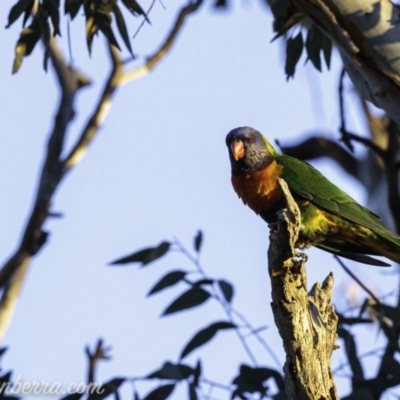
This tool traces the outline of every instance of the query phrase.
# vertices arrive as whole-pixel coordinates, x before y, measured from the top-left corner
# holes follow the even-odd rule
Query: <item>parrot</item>
[[[296,158],[280,154],[260,132],[250,127],[240,127],[230,131],[226,137],[231,167],[231,180],[234,190],[244,203],[270,225],[277,223],[277,213],[286,207],[284,196],[277,178],[282,178],[287,184],[291,194],[300,209],[302,227],[297,244],[298,249],[313,246],[338,256],[366,264],[378,266],[391,266],[389,264],[370,256],[383,256],[396,263],[400,263],[400,236],[385,226],[377,215],[367,208],[361,205],[329,180],[313,166]]]

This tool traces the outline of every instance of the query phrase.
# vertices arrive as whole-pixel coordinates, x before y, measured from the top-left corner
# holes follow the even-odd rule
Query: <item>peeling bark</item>
[[[283,342],[286,355],[286,361],[284,367],[286,392],[289,399],[306,400],[304,399],[333,400],[338,399],[330,365],[331,354],[336,347],[338,317],[331,303],[331,296],[333,284],[333,274],[329,274],[322,284],[316,283],[308,294],[307,287],[305,265],[305,254],[296,252],[295,246],[301,226],[301,219],[298,207],[292,198],[285,182],[279,180],[287,201],[287,209],[283,210],[279,216],[276,230],[271,230],[268,257],[272,289],[272,309],[277,327]]]

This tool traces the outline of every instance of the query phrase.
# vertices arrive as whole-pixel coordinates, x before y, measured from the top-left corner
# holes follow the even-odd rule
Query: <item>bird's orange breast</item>
[[[269,211],[283,196],[283,194],[279,185],[277,178],[282,175],[283,167],[277,164],[275,160],[262,170],[237,176],[232,176],[232,184],[237,194],[252,210],[258,214],[263,214]]]

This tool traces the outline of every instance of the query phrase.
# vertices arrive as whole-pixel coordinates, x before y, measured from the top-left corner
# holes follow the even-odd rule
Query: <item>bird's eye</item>
[[[256,137],[253,135],[251,135],[250,138],[250,142],[253,143],[256,141]]]

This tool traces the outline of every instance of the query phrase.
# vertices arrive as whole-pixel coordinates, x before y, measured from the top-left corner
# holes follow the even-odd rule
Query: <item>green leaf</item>
[[[302,20],[305,16],[304,14],[296,9],[293,11],[295,11],[291,16],[286,19],[282,21],[280,21],[276,19],[274,22],[274,31],[276,31],[277,32],[271,40],[271,42],[275,41],[278,38],[284,35],[294,26]]]
[[[214,7],[217,9],[227,8],[231,3],[226,0],[216,0],[214,4]]]
[[[123,16],[117,4],[113,2],[112,8],[115,16],[118,29],[123,40],[133,58],[133,54],[127,29]]]
[[[175,387],[175,384],[166,384],[168,385],[164,385],[160,386],[149,393],[143,400],[163,400],[168,398],[172,393]]]
[[[86,23],[85,27],[86,31],[86,38],[89,54],[91,54],[93,38],[94,36],[98,31],[98,27],[92,14],[86,17]]]
[[[111,17],[107,9],[101,10],[103,9],[99,9],[98,12],[94,13],[94,17],[96,24],[101,32],[102,32],[107,39],[110,45],[112,45],[121,50],[111,27]]]
[[[272,40],[273,41],[277,38],[283,35],[292,27],[304,18],[304,14],[297,9],[290,0],[274,0],[270,2],[271,10],[273,14],[274,18],[273,25],[273,30],[277,33]]]
[[[127,9],[134,15],[143,15],[148,23],[150,23],[150,22],[146,14],[142,8],[136,0],[122,0],[122,2]]]
[[[273,14],[274,18],[284,18],[288,15],[290,8],[292,4],[290,0],[274,0],[276,1],[271,1],[270,4],[271,11]]]
[[[300,32],[293,38],[289,38],[287,41],[286,53],[286,57],[285,72],[287,76],[287,79],[294,76],[296,66],[301,56],[303,49],[303,40],[302,33]]]
[[[47,19],[41,18],[39,19],[39,23],[41,34],[42,39],[43,37],[43,42],[45,47],[43,63],[43,67],[45,71],[47,71],[48,61],[50,54],[50,36],[51,36],[49,23]]]
[[[15,49],[15,56],[12,71],[13,75],[18,71],[22,63],[24,57],[30,55],[41,36],[41,33],[39,25],[35,19],[29,27],[23,29],[17,42]]]
[[[209,278],[202,278],[204,279],[200,279],[192,283],[192,285],[197,286],[201,286],[212,285],[214,282],[214,280]]]
[[[8,28],[25,12],[31,13],[32,8],[34,4],[34,0],[19,0],[11,9],[8,16],[8,23],[5,28]]]
[[[72,20],[75,18],[78,13],[80,8],[83,4],[83,0],[65,0],[64,9],[65,14],[70,14],[71,20]]]
[[[59,0],[42,0],[43,2],[43,7],[46,9],[50,16],[53,27],[54,33],[53,31],[53,36],[60,35],[59,23],[60,19],[59,14],[59,9],[60,5]]]
[[[5,354],[8,349],[8,347],[4,347],[0,348],[0,359],[3,355],[4,354]]]
[[[342,327],[338,327],[338,336],[343,339],[345,346],[345,351],[352,371],[354,379],[361,381],[365,379],[363,369],[360,361],[357,354],[356,343],[353,336],[349,331]]]
[[[309,28],[308,32],[305,46],[307,51],[308,59],[310,59],[317,70],[321,71],[321,59],[320,55],[321,51],[323,52],[326,64],[329,70],[330,65],[330,61],[332,45],[331,40],[314,24]]]
[[[157,370],[150,374],[145,378],[150,379],[165,379],[179,381],[186,379],[191,376],[194,372],[193,368],[185,364],[174,364],[170,362],[165,362],[161,369]]]
[[[195,237],[194,242],[194,247],[196,252],[200,252],[201,247],[203,239],[203,234],[201,230],[198,230],[198,231]]]
[[[228,303],[231,303],[232,297],[233,299],[234,291],[233,286],[228,282],[224,280],[219,280],[217,281],[221,291],[225,299]]]
[[[164,289],[172,286],[178,283],[184,279],[187,273],[186,271],[180,270],[176,270],[168,273],[157,282],[150,291],[147,296],[153,295],[154,294]]]
[[[182,359],[192,352],[192,351],[208,342],[215,336],[218,331],[228,329],[236,328],[236,326],[230,322],[221,321],[223,322],[217,322],[212,324],[196,333],[186,346],[184,348],[179,358]]]
[[[3,388],[3,389],[1,393],[0,394],[0,399],[3,400],[20,400],[21,398],[16,396],[10,395],[7,393],[3,391],[6,387],[6,389],[13,386],[11,378],[12,374],[12,371],[10,371],[1,376],[0,377],[0,387]]]
[[[169,251],[171,243],[164,241],[155,247],[151,247],[143,249],[130,255],[114,261],[110,263],[113,265],[124,264],[137,262],[142,264],[142,267],[162,257]]]
[[[198,306],[208,300],[210,296],[210,293],[198,286],[194,286],[188,290],[181,295],[170,304],[165,310],[161,316],[164,316]]]
[[[331,57],[332,51],[332,42],[330,38],[323,32],[321,30],[322,34],[322,49],[326,65],[329,70],[330,68]]]
[[[31,16],[32,14],[31,12],[33,7],[35,3],[35,1],[33,1],[30,9],[29,6],[25,11],[23,21],[22,27],[23,26],[24,28],[28,20]]]

